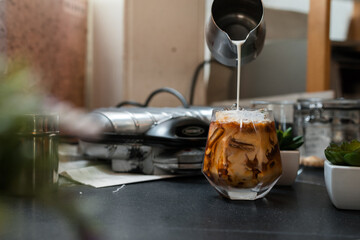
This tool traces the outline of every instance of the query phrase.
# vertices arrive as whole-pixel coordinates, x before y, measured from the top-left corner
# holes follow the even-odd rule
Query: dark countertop
[[[360,211],[339,210],[332,205],[326,191],[323,176],[323,169],[313,168],[305,168],[291,187],[275,187],[265,198],[254,201],[231,201],[223,198],[213,189],[203,176],[185,177],[135,184],[97,189],[85,186],[61,187],[56,196],[57,203],[63,211],[58,211],[43,202],[37,202],[31,200],[2,197],[0,203],[0,239],[49,239],[53,240],[62,239],[79,239],[77,229],[90,239],[228,239],[308,239],[360,239]],[[71,214],[70,219],[63,215],[64,209]],[[81,215],[73,214],[72,205]],[[93,231],[98,235],[91,235]]]

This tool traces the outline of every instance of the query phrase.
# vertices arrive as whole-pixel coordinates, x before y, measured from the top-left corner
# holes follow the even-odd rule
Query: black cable
[[[150,94],[145,103],[146,104],[142,104],[134,101],[124,101],[116,105],[117,108],[122,107],[126,105],[130,105],[138,107],[148,107],[149,104],[152,98],[157,94],[162,92],[166,92],[171,94],[178,98],[181,102],[184,108],[189,108],[189,105],[186,100],[181,93],[172,88],[170,88],[164,87],[166,88],[161,88],[154,91]]]
[[[189,106],[193,105],[194,100],[194,96],[196,84],[201,70],[203,69],[205,65],[213,62],[218,63],[216,60],[212,59],[210,60],[206,60],[201,63],[197,66],[195,71],[193,75],[190,90],[190,97],[189,102],[188,104],[186,100],[183,96],[183,95],[174,89],[170,88],[161,88],[152,92],[146,101],[145,104],[141,104],[137,102],[131,101],[125,101],[120,103],[115,107],[121,107],[125,105],[130,105],[140,107],[147,107],[151,99],[157,94],[161,92],[167,92],[172,94],[178,98],[182,103],[185,108],[189,108]]]
[[[134,101],[124,101],[115,106],[118,108],[128,105],[140,107],[144,107],[144,105]]]
[[[162,92],[166,92],[171,94],[178,98],[181,102],[184,108],[189,108],[189,104],[188,103],[181,93],[180,93],[176,90],[172,88],[170,88],[164,87],[166,88],[161,88],[156,90],[150,94],[150,95],[147,99],[144,105],[142,106],[147,107],[153,97],[157,94]]]
[[[192,105],[193,105],[194,98],[194,94],[197,81],[199,75],[201,70],[202,70],[205,65],[213,62],[217,62],[213,59],[209,60],[206,60],[199,64],[196,69],[193,76],[191,84],[190,93],[190,97],[189,104]]]
[[[152,92],[146,101],[145,104],[141,104],[136,102],[130,101],[125,101],[120,103],[115,107],[121,107],[125,105],[129,105],[141,107],[147,107],[152,97],[161,92],[167,92],[172,94],[178,98],[182,103],[185,108],[189,108],[189,106],[193,105],[194,100],[194,96],[196,84],[201,70],[203,69],[205,65],[213,62],[218,63],[216,60],[212,59],[208,60],[206,60],[201,63],[197,66],[193,75],[190,90],[190,97],[189,102],[188,104],[186,100],[183,96],[183,95],[174,89],[170,88],[161,88]]]
[[[211,60],[206,60],[199,64],[196,69],[193,76],[191,84],[190,93],[189,105],[193,105],[195,89],[197,81],[199,75],[201,70],[203,69],[206,64],[215,63],[219,64],[226,67],[228,66],[223,65],[214,59],[209,59]]]

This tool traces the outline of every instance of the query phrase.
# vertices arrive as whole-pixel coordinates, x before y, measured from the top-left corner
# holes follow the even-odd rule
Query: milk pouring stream
[[[245,0],[241,1],[237,0],[214,0],[211,11],[211,17],[206,26],[206,42],[214,58],[221,63],[225,65],[234,67],[237,66],[237,109],[239,108],[240,86],[241,64],[244,64],[254,60],[261,51],[264,44],[265,36],[265,24],[263,20],[264,10],[261,0]]]
[[[240,92],[240,88],[241,70],[241,50],[243,43],[244,45],[245,40],[241,40],[243,41],[232,41],[237,47],[237,81],[237,108],[235,109],[239,110]]]

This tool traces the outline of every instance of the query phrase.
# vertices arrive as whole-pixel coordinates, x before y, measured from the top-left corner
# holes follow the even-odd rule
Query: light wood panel
[[[308,42],[307,65],[307,91],[311,92],[328,90],[330,86],[330,41],[329,37],[330,21],[330,0],[310,0],[310,9],[308,19]]]
[[[355,0],[354,3],[354,5],[352,17],[350,27],[349,29],[348,40],[359,41],[360,41],[360,0]]]
[[[204,42],[205,0],[125,0],[125,20],[124,87],[123,91],[125,100],[132,100],[143,103],[150,93],[156,89],[163,87],[170,87],[176,89],[188,99],[190,90],[191,80],[196,67],[204,60]],[[175,106],[182,105],[176,98],[165,93],[155,97],[150,106]],[[199,76],[194,104],[198,105],[205,104],[205,90],[204,83],[201,76]]]

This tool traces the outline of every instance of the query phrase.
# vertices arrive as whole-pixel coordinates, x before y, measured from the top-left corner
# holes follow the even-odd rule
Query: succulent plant
[[[350,142],[342,142],[344,143],[338,145],[334,143],[330,144],[325,150],[325,155],[328,160],[333,164],[335,165],[356,166],[360,166],[360,143],[358,140],[354,140]]]
[[[277,134],[279,145],[280,150],[295,150],[297,149],[304,143],[303,136],[299,136],[293,137],[293,132],[291,127],[283,131],[279,129],[277,130]]]

